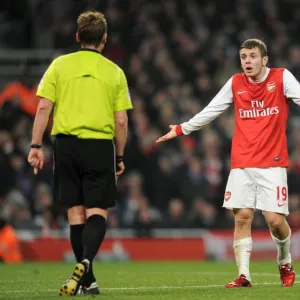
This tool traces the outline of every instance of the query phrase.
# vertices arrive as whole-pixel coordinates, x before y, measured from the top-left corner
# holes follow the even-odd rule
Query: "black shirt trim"
[[[97,50],[95,49],[83,48],[82,48],[78,51],[89,51],[94,52],[98,54],[99,54],[101,53]]]

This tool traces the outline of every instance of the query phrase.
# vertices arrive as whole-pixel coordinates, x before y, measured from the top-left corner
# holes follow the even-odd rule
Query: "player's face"
[[[254,47],[256,48],[248,49],[244,48],[240,50],[240,54],[241,66],[243,70],[246,75],[247,76],[254,80],[258,80],[263,76],[265,72],[265,68],[268,60],[267,56],[262,57],[261,53],[259,49],[260,48]]]

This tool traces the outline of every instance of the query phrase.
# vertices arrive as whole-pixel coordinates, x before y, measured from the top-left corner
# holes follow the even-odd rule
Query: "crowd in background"
[[[233,224],[231,212],[222,208],[226,183],[230,168],[230,152],[234,123],[233,109],[229,110],[203,129],[164,144],[154,144],[157,138],[168,131],[168,125],[186,121],[205,107],[219,90],[234,73],[241,72],[238,53],[240,45],[245,39],[255,37],[265,41],[269,49],[270,67],[287,67],[300,81],[300,3],[296,0],[201,0],[163,0],[159,1],[135,0],[63,0],[40,0],[16,1],[1,0],[0,5],[0,49],[44,49],[55,48],[66,54],[79,48],[75,41],[77,14],[88,8],[98,8],[106,14],[108,21],[108,42],[103,54],[122,66],[127,76],[134,109],[129,112],[129,132],[125,158],[126,172],[119,180],[118,206],[110,210],[108,228],[135,228],[138,235],[151,235],[151,228],[231,228]],[[26,160],[30,144],[33,117],[22,111],[17,98],[0,106],[0,198],[1,212],[16,229],[42,229],[46,234],[49,229],[64,229],[67,225],[65,212],[52,203],[52,138],[46,133],[44,142],[45,164],[43,170],[35,177]],[[291,102],[288,131],[289,150],[292,166],[288,169],[290,213],[289,221],[292,228],[300,228],[300,144],[300,109]],[[261,212],[256,212],[253,228],[266,228]]]

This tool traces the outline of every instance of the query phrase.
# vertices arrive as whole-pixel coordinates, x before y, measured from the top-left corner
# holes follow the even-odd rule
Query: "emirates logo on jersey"
[[[230,191],[226,191],[224,196],[224,200],[226,201],[230,201],[229,200],[231,197],[231,192]]]
[[[266,87],[269,92],[273,92],[274,91],[276,87],[276,84],[273,80],[272,82],[268,82],[266,85]]]
[[[265,101],[263,100],[253,100],[249,103],[251,103],[251,109],[239,109],[239,114],[241,119],[245,119],[261,117],[265,117],[279,114],[279,108],[278,106],[270,107],[265,108]]]

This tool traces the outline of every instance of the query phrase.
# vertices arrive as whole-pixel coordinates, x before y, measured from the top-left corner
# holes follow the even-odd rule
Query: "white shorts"
[[[224,197],[223,207],[228,209],[241,208],[246,208],[259,209],[263,211],[269,211],[287,215],[289,214],[288,205],[287,173],[286,168],[280,167],[271,167],[269,168],[253,168],[235,169],[231,170],[228,180]]]

